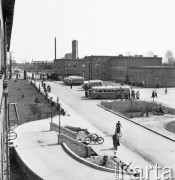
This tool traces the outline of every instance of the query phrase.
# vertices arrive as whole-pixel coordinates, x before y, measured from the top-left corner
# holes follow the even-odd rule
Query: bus
[[[71,85],[79,85],[83,84],[84,81],[84,77],[76,76],[67,76],[69,77],[65,77],[63,81],[64,81],[65,84],[69,85],[73,84]]]
[[[91,89],[93,87],[102,86],[103,85],[103,81],[99,80],[90,80],[85,84],[84,89],[87,90]]]
[[[85,93],[86,98],[87,97],[89,96],[91,98],[96,99],[94,98],[99,99],[129,99],[130,97],[130,88],[126,87],[110,86],[103,86],[99,87],[92,87],[89,91]]]

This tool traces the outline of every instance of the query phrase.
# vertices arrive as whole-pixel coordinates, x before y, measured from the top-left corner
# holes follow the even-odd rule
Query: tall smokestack
[[[73,59],[77,59],[78,57],[78,41],[77,40],[73,40],[72,43],[72,57]]]
[[[56,36],[55,38],[55,60],[56,58]]]

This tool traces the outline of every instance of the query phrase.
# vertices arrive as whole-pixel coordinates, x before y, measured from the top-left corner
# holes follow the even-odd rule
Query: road
[[[76,112],[86,120],[99,129],[108,136],[114,133],[116,121],[120,120],[122,125],[122,129],[123,135],[121,139],[122,144],[133,151],[138,154],[152,164],[158,163],[162,167],[169,166],[175,169],[175,143],[139,126],[133,123],[115,115],[97,106],[97,104],[101,102],[100,100],[94,100],[85,98],[84,93],[80,86],[73,86],[72,90],[70,87],[65,85],[61,82],[47,82],[51,85],[52,93],[56,95],[65,103]]]

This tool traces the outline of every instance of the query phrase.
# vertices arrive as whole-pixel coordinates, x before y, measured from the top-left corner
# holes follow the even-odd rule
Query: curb
[[[155,131],[144,126],[136,122],[135,122],[124,116],[111,110],[106,108],[103,106],[99,104],[96,105],[106,110],[107,111],[111,112],[112,113],[125,119],[131,122],[144,128],[148,130],[161,136],[165,138],[174,142],[175,142],[175,140],[164,135]]]
[[[62,144],[63,148],[68,154],[81,163],[86,165],[92,168],[94,168],[98,170],[105,171],[106,172],[115,173],[115,169],[113,169],[102,167],[90,162],[85,159],[80,157],[70,150],[70,148],[66,145],[67,144],[63,142]]]
[[[80,157],[70,150],[70,148],[66,145],[67,144],[63,142],[62,145],[62,146],[66,153],[67,153],[71,156],[76,160],[85,165],[98,170],[111,173],[115,173],[115,169],[109,168],[104,167],[100,166],[88,161],[88,160],[85,159]],[[133,174],[128,172],[128,173],[123,172],[124,174],[128,176],[132,176]],[[123,171],[119,170],[119,174],[122,174],[122,172]],[[138,174],[134,175],[137,176],[138,176]]]

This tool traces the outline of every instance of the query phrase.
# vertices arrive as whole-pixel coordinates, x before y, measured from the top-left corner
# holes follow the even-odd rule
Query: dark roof
[[[54,59],[54,61],[77,61],[81,59],[70,59],[62,58],[60,59]]]
[[[92,55],[90,56],[86,56],[83,58],[95,58],[93,57],[98,58],[96,57],[101,58],[105,58],[103,57],[111,58],[116,57],[118,56],[114,56],[100,55]]]
[[[162,59],[162,57],[155,56],[151,57],[143,56],[128,56],[118,55],[120,56],[116,56],[112,58],[111,59],[111,60],[117,58],[121,58],[125,59],[123,58],[136,59],[149,59],[147,60],[151,59],[149,60],[154,59]]]
[[[6,21],[6,26],[7,42],[7,51],[9,51],[10,47],[11,34],[12,30],[13,20],[14,10],[15,0],[2,0],[2,4],[3,18],[5,23]]]
[[[132,69],[138,68],[137,69],[139,68],[142,69],[175,69],[175,67],[165,66],[138,66],[136,67],[129,67]]]

